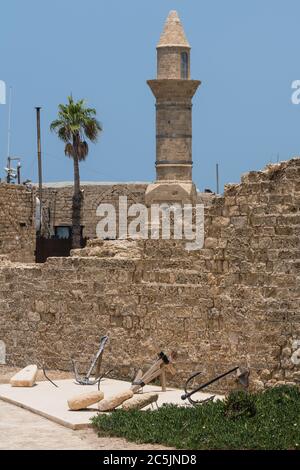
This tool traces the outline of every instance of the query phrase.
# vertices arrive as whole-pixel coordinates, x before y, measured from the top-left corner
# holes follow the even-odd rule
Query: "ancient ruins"
[[[148,82],[157,102],[157,149],[156,162],[157,178],[154,183],[84,185],[84,203],[82,217],[86,237],[90,238],[85,248],[73,250],[70,257],[50,257],[45,264],[35,264],[35,191],[23,186],[0,184],[0,339],[7,363],[24,366],[37,360],[45,361],[47,367],[70,370],[70,357],[76,358],[84,370],[102,335],[109,334],[110,340],[104,359],[104,365],[113,368],[115,378],[131,379],[141,363],[150,362],[158,349],[177,352],[176,374],[168,377],[168,382],[181,387],[192,372],[202,370],[205,377],[212,376],[238,365],[250,368],[250,387],[259,389],[280,383],[299,383],[300,376],[300,158],[295,158],[243,175],[240,183],[227,185],[223,195],[197,193],[192,177],[191,99],[200,82],[190,79],[190,49],[177,13],[171,12],[158,46],[158,77]],[[149,205],[155,202],[202,202],[205,206],[205,243],[202,249],[190,252],[186,250],[184,240],[96,240],[96,208],[103,201],[116,204],[120,195],[126,195],[129,200]],[[72,187],[44,187],[43,202],[49,214],[45,230],[52,234],[56,226],[70,225]]]

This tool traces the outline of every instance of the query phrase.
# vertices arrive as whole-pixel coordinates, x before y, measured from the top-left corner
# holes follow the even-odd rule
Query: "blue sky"
[[[202,84],[194,99],[193,116],[193,142],[194,180],[200,189],[208,187],[215,189],[215,163],[220,163],[221,184],[239,181],[242,173],[254,169],[261,169],[271,161],[288,159],[300,153],[300,107],[291,103],[291,82],[300,78],[299,38],[300,1],[296,0],[84,0],[1,0],[0,15],[0,80],[4,80],[13,90],[11,153],[22,157],[22,177],[37,180],[35,106],[42,106],[43,175],[45,181],[73,180],[72,162],[64,156],[63,145],[49,130],[49,124],[56,116],[57,107],[72,91],[74,98],[85,98],[96,110],[105,130],[97,145],[91,147],[87,161],[81,164],[81,180],[112,181],[150,181],[155,179],[155,102],[145,80],[156,77],[156,46],[169,10],[177,9],[192,47],[192,78],[201,80]],[[6,159],[8,106],[0,106],[0,146],[1,178]]]

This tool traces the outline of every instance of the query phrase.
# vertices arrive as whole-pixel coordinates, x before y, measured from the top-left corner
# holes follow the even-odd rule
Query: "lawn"
[[[197,407],[180,407],[172,405],[164,405],[157,410],[137,411],[129,411],[117,410],[109,415],[100,414],[91,420],[99,435],[123,437],[130,441],[138,443],[154,443],[181,449],[294,449],[300,448],[300,390],[296,387],[282,386],[254,394],[243,392],[232,392],[224,402],[220,401],[206,403]]]

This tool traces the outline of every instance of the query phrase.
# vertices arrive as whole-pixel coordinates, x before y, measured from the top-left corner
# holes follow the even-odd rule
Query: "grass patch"
[[[122,437],[137,443],[154,443],[181,449],[279,449],[300,449],[300,392],[297,387],[283,386],[254,394],[243,392],[232,392],[225,401],[209,402],[196,408],[165,405],[158,410],[136,411],[129,411],[117,410],[109,415],[98,415],[92,419],[92,423],[100,435]]]

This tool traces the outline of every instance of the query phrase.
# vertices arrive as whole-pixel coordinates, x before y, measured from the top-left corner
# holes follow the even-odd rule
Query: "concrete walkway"
[[[98,438],[97,434],[91,429],[74,431],[37,415],[31,412],[5,402],[0,401],[0,450],[139,450],[148,450],[163,449],[165,448],[157,445],[139,445],[134,443],[130,443],[123,439],[113,438]]]
[[[166,448],[158,445],[141,445],[134,443],[129,443],[125,439],[113,438],[99,438],[93,429],[79,430],[74,431],[31,412],[0,400],[0,450],[154,450],[164,449]],[[20,368],[16,368],[0,365],[0,383],[8,383],[11,376],[17,372]],[[49,374],[53,380],[60,380],[70,378],[74,375],[67,372],[55,371],[50,371]],[[43,376],[39,371],[38,380],[44,380]]]

